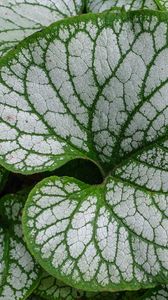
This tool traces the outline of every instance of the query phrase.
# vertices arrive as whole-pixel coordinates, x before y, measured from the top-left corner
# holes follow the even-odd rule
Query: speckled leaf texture
[[[0,228],[0,300],[23,300],[27,298],[27,296],[31,294],[32,290],[36,288],[36,287],[39,282],[39,268],[29,253],[22,239],[21,216],[21,212],[23,208],[24,199],[23,195],[15,195],[11,194],[7,195],[0,199],[0,217],[1,221]]]
[[[157,5],[155,0],[88,0],[86,1],[87,5],[87,10],[91,12],[99,13],[104,11],[107,10],[111,9],[115,7],[120,7],[120,8],[124,7],[127,10],[150,9],[156,10],[158,9],[158,5]],[[165,1],[163,0],[163,2],[167,2]]]
[[[36,294],[48,300],[79,300],[83,299],[88,300],[121,300],[122,298],[121,294],[117,293],[98,293],[86,292],[79,290],[73,288],[61,282],[55,278],[44,272],[41,279],[40,284],[35,291],[35,295]]]
[[[69,160],[79,157],[96,161],[107,177],[101,185],[91,186],[74,179],[53,177],[44,180],[33,189],[26,204],[23,221],[25,236],[30,250],[46,271],[64,282],[77,288],[92,291],[111,291],[152,287],[155,283],[166,282],[168,278],[168,238],[167,234],[168,224],[167,216],[168,186],[167,176],[168,164],[168,143],[167,139],[168,109],[167,101],[168,89],[168,70],[165,62],[168,57],[168,14],[143,11],[124,13],[115,15],[109,12],[101,15],[88,15],[69,19],[59,22],[21,43],[15,52],[8,55],[1,61],[0,76],[0,114],[1,120],[0,135],[1,163],[9,169],[26,174],[41,171],[55,169]]]
[[[1,0],[0,3],[0,56],[4,55],[7,52],[12,48],[20,41],[26,37],[37,31],[41,30],[43,27],[47,26],[56,21],[64,18],[79,14],[81,13],[83,8],[83,4],[82,0]]]

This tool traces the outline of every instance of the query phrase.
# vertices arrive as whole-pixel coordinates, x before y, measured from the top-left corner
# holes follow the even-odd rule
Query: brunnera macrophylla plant
[[[1,11],[0,20],[0,160],[0,178],[3,188],[9,171],[27,175],[47,171],[52,171],[77,158],[94,162],[102,173],[103,183],[95,185],[90,185],[71,177],[62,177],[54,176],[45,178],[32,189],[25,204],[26,194],[7,195],[0,200],[0,214],[1,218],[0,233],[0,300],[47,299],[73,300],[80,299],[146,299],[154,300],[167,299],[168,267],[168,223],[167,219],[168,193],[168,139],[167,135],[168,115],[168,68],[166,63],[168,55],[168,13],[159,11],[166,9],[167,1],[62,1],[23,1],[1,1],[0,6]],[[146,292],[126,294],[109,292],[151,288],[160,285]],[[43,28],[57,20],[61,20],[45,29]],[[21,227],[21,217],[24,206],[23,225]],[[116,12],[110,10],[116,7],[121,9]],[[31,34],[42,29],[42,32]],[[12,49],[20,41],[19,45]]]
[[[2,164],[11,170],[27,174],[56,168],[70,160],[77,157],[93,160],[103,171],[105,179],[101,185],[91,186],[72,178],[50,177],[41,182],[31,191],[24,209],[23,226],[26,241],[31,252],[44,269],[54,276],[75,287],[93,291],[135,289],[152,286],[158,283],[167,281],[167,237],[166,194],[167,190],[166,169],[167,147],[167,100],[167,67],[165,63],[167,55],[167,14],[147,12],[130,12],[117,15],[111,13],[83,16],[58,23],[35,35],[21,44],[12,56],[6,56],[1,62],[1,83],[0,88],[4,101],[1,117],[2,121],[1,131],[5,129],[8,134],[2,144]],[[10,106],[11,92],[14,104]],[[126,44],[125,31],[127,38]]]

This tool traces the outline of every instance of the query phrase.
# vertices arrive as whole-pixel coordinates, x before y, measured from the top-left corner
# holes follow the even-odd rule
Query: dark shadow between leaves
[[[49,172],[39,173],[31,175],[24,175],[12,173],[10,173],[8,180],[5,187],[0,195],[1,196],[2,196],[9,193],[15,193],[23,189],[28,187],[32,187],[44,178],[55,175],[58,176],[66,176],[73,177],[91,185],[100,184],[103,182],[103,177],[97,165],[92,162],[92,161],[84,159],[76,159],[69,162],[58,169],[54,170],[55,171]]]

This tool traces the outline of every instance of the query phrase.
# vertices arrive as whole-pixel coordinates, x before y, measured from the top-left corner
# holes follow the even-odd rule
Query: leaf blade
[[[31,256],[26,247],[22,239],[21,221],[18,219],[22,219],[20,214],[23,208],[24,196],[17,196],[11,194],[3,197],[0,201],[0,214],[2,223],[0,229],[0,234],[1,238],[0,249],[1,254],[0,262],[1,266],[0,277],[0,299],[9,299],[10,296],[15,300],[20,300],[25,299],[29,296],[39,283],[39,273],[40,269]]]
[[[69,20],[52,26],[42,33],[34,36],[21,45],[13,59],[9,56],[3,63],[1,69],[1,89],[4,99],[1,104],[5,109],[1,115],[2,121],[1,133],[3,142],[1,142],[1,163],[14,170],[19,172],[28,173],[49,169],[53,169],[70,160],[77,157],[86,157],[106,167],[115,165],[123,158],[138,148],[157,141],[162,136],[166,138],[166,115],[160,113],[161,105],[166,113],[166,102],[157,107],[158,103],[167,89],[167,76],[166,69],[162,58],[167,56],[166,27],[166,15],[157,13],[146,12],[146,13],[122,13],[119,17],[111,14],[99,16],[80,16],[81,24],[89,29],[84,31],[78,27],[80,23],[78,18]],[[128,26],[130,26],[130,40],[128,44],[122,44],[122,35]],[[113,20],[115,26],[122,29],[120,46],[117,40],[118,33],[111,26],[109,19]],[[133,72],[127,84],[128,74],[123,74],[122,70],[126,68],[127,64],[133,68]],[[106,53],[102,51],[106,43],[104,37],[108,32],[109,38],[106,46],[109,51],[109,66],[107,60]],[[130,85],[133,85],[139,69],[138,82],[134,87],[134,95],[130,95]],[[118,107],[114,108],[116,104],[115,95],[111,94],[111,89],[121,90],[117,97]],[[21,104],[9,106],[11,94]],[[150,77],[156,77],[157,87],[150,86]],[[74,56],[74,49],[78,46],[79,40],[83,45],[83,51],[79,48]],[[148,49],[141,54],[140,44]],[[90,25],[88,18],[92,24],[92,39],[89,32]],[[150,120],[144,113],[145,108],[147,113],[151,110]],[[134,29],[137,22],[136,14],[141,28]],[[70,27],[75,31],[75,37],[71,37]],[[143,28],[144,19],[148,19],[146,29]],[[114,46],[114,53],[109,49],[112,42]],[[6,141],[6,134],[10,129],[11,133]],[[123,86],[129,91],[123,95]],[[156,126],[155,135],[152,131],[152,126]],[[97,20],[101,22],[101,26],[96,27]],[[158,121],[162,122],[162,126],[157,128]],[[18,67],[23,62],[22,68],[18,72]],[[86,84],[81,86],[81,77]],[[121,15],[123,24],[118,23]],[[46,42],[46,35],[52,39]],[[15,67],[15,61],[20,59],[19,63]],[[15,76],[19,72],[21,80]],[[110,110],[106,112],[108,101]],[[156,23],[155,32],[151,30]],[[145,31],[151,26],[150,33]],[[25,63],[24,54],[28,58]],[[105,70],[100,69],[102,63]],[[151,42],[146,47],[147,40]],[[156,40],[159,34],[160,41]],[[129,98],[124,100],[128,93]],[[12,82],[17,82],[14,87]],[[10,69],[6,64],[10,63]],[[155,37],[155,48],[153,43]],[[51,35],[52,30],[55,36]],[[163,64],[163,69],[159,70]],[[159,18],[163,19],[160,23]],[[64,41],[68,41],[68,45]]]
[[[75,15],[79,14],[82,10],[83,5],[81,0],[70,1],[64,0],[66,1],[52,1],[48,0],[44,2],[40,0],[37,1],[33,0],[24,1],[20,0],[19,2],[14,0],[12,1],[6,1],[2,0],[0,6],[1,11],[0,22],[1,27],[0,34],[0,57],[4,55],[9,51],[16,46],[18,42],[37,31],[38,31],[56,21],[57,20],[65,18],[69,16]]]
[[[149,229],[149,223],[144,223],[144,232],[141,233],[140,221],[138,218],[138,208],[141,214],[139,218],[149,212],[153,209],[152,205],[142,213],[141,206],[137,207],[137,215],[132,211],[133,218],[137,220],[137,226],[133,227],[130,222],[127,206],[132,210],[136,210],[133,206],[131,209],[131,200],[138,201],[146,197],[138,192],[132,200],[131,196],[136,191],[129,190],[126,184],[126,191],[121,192],[119,183],[109,177],[106,187],[100,186],[95,187],[84,184],[72,178],[64,177],[62,178],[52,177],[44,180],[35,187],[30,194],[24,210],[23,223],[25,237],[30,250],[44,269],[51,274],[61,280],[80,289],[84,289],[92,291],[114,291],[127,289],[131,289],[135,290],[141,287],[151,287],[157,284],[159,280],[166,282],[167,278],[166,263],[165,259],[167,251],[167,246],[156,242],[157,237],[150,241],[150,237],[144,235]],[[157,216],[153,211],[153,215]]]

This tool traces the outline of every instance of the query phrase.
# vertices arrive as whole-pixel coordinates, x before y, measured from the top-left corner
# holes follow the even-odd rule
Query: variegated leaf
[[[32,190],[26,205],[24,219],[24,229],[27,242],[31,251],[43,267],[52,275],[79,289],[94,291],[111,291],[151,287],[168,279],[168,238],[167,233],[168,223],[167,219],[168,185],[168,141],[167,137],[168,115],[167,97],[168,93],[168,71],[166,62],[168,55],[168,14],[145,11],[124,13],[115,15],[109,12],[101,15],[88,15],[60,22],[31,37],[21,44],[15,52],[1,61],[0,79],[1,126],[0,131],[1,163],[9,169],[25,174],[54,169],[74,158],[79,157],[95,161],[106,178],[101,185],[90,186],[71,178],[50,178],[43,181]]]
[[[36,294],[48,300],[103,300],[122,300],[122,294],[120,293],[103,293],[83,292],[85,291],[75,289],[61,282],[55,278],[49,275],[48,273],[44,272],[40,282],[40,284],[35,291]]]
[[[40,30],[44,27],[58,20],[71,16],[76,15],[81,13],[83,8],[82,0],[19,0],[1,0],[0,3],[0,57],[6,53],[16,45],[21,40],[35,32]]]
[[[23,195],[17,195],[9,194],[0,199],[0,217],[1,221],[0,230],[0,300],[22,300],[27,298],[36,287],[39,282],[40,275],[39,271],[39,267],[31,256],[26,247],[22,239],[21,216],[22,211],[23,207],[24,199]]]

